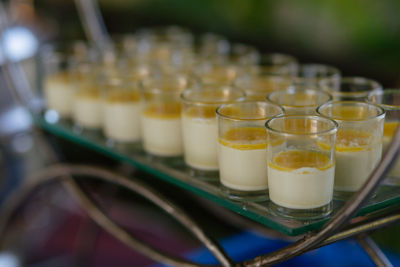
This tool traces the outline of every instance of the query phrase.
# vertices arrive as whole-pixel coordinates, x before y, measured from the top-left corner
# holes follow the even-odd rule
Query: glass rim
[[[277,90],[270,93],[266,96],[266,101],[283,107],[296,108],[310,108],[319,106],[323,104],[332,100],[333,98],[331,94],[327,92],[311,88],[308,88],[306,85],[305,88],[296,88],[296,85],[289,85],[287,89],[281,90]],[[326,101],[322,103],[311,104],[307,105],[301,105],[285,104],[279,103],[275,101],[270,99],[272,95],[286,93],[294,95],[296,91],[303,92],[308,93],[306,92],[311,92],[316,93],[313,95],[323,95],[327,97]],[[294,93],[290,93],[291,90]]]
[[[195,79],[191,78],[186,75],[177,73],[177,75],[173,77],[169,77],[165,79],[164,77],[163,77],[159,79],[152,77],[146,77],[142,79],[141,79],[137,82],[139,88],[142,93],[164,94],[178,94],[178,95],[183,91],[190,87],[194,87],[199,85],[199,82]],[[169,90],[163,89],[160,85],[164,84],[165,80],[168,80],[176,82],[180,77],[184,78],[186,80],[187,84],[183,89],[179,89]],[[153,84],[150,86],[144,84],[145,82],[150,81],[158,81],[155,85]]]
[[[218,89],[212,88],[212,85],[209,85],[207,89],[194,87],[188,88],[181,92],[180,97],[183,103],[197,105],[218,105],[235,102],[237,101],[240,102],[244,101],[246,97],[246,95],[245,91],[233,85],[224,85],[218,86]],[[189,99],[187,95],[193,92],[214,92],[220,90],[227,90],[236,92],[240,94],[240,96],[233,99],[224,100],[212,101],[206,101],[193,99]]]
[[[241,101],[243,102],[228,103],[220,105],[216,110],[216,114],[220,117],[231,120],[232,121],[264,121],[276,116],[283,115],[284,111],[282,107],[273,103],[270,103],[262,101]],[[279,112],[278,114],[267,116],[260,118],[243,118],[236,116],[232,116],[226,115],[222,113],[221,112],[222,109],[237,105],[245,105],[247,104],[260,104],[265,106],[270,106],[276,108]]]
[[[379,91],[383,90],[383,86],[378,82],[375,80],[359,76],[347,76],[345,77],[340,77],[342,78],[338,81],[339,87],[343,84],[349,83],[353,83],[356,85],[368,85],[372,88],[369,90],[358,91],[350,92],[335,90],[326,89],[323,87],[329,87],[333,82],[331,79],[327,78],[322,78],[318,83],[322,90],[327,91],[329,91],[332,95],[349,96],[361,96],[366,95],[367,97],[369,93],[376,90]]]
[[[315,79],[317,78],[322,79],[322,77],[314,77],[306,76],[302,75],[303,71],[303,69],[308,68],[314,68],[318,70],[323,69],[324,69],[326,73],[329,73],[329,75],[324,75],[323,79],[324,78],[332,78],[338,76],[336,77],[341,77],[341,71],[337,68],[331,65],[319,63],[304,63],[298,65],[298,72],[296,76],[293,78],[302,79]]]
[[[323,117],[332,119],[336,121],[347,122],[360,122],[374,120],[385,116],[385,111],[383,108],[376,104],[366,102],[356,101],[345,101],[339,100],[337,101],[331,101],[323,104],[317,107],[316,111],[318,115]],[[321,109],[324,108],[329,105],[334,105],[336,104],[355,104],[359,106],[361,105],[365,106],[366,105],[374,107],[375,109],[379,111],[377,115],[364,119],[344,119],[328,116],[321,113]]]
[[[337,132],[339,126],[337,122],[331,118],[314,115],[295,115],[285,114],[287,115],[282,115],[276,116],[268,120],[265,124],[265,126],[268,132],[269,131],[282,135],[291,136],[304,136],[321,135],[332,134]],[[277,120],[284,119],[286,118],[301,119],[307,119],[307,118],[316,120],[317,121],[324,121],[331,124],[332,127],[326,130],[316,131],[318,132],[302,133],[295,133],[285,132],[281,130],[274,129],[270,124],[274,121]]]
[[[373,102],[370,98],[374,96],[383,95],[391,95],[397,93],[400,95],[400,88],[387,88],[389,89],[381,90],[377,90],[371,91],[368,95],[367,99],[367,103],[375,104],[381,107],[386,110],[400,110],[400,103],[397,105],[388,104],[380,103]]]

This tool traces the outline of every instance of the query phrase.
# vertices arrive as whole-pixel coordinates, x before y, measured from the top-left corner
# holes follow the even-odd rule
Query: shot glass
[[[335,195],[339,198],[345,199],[362,186],[381,159],[382,151],[382,142],[385,111],[380,107],[374,104],[352,101],[333,101],[322,105],[317,109],[317,113],[321,116],[335,120],[339,124],[335,149],[336,159],[335,184]]]
[[[270,73],[284,73],[288,75],[293,77],[297,75],[299,66],[298,62],[296,58],[290,55],[278,53],[268,53],[266,54],[262,54],[260,57],[259,66],[266,71]]]
[[[267,97],[267,101],[276,104],[280,106],[285,110],[285,114],[300,115],[308,114],[309,115],[316,114],[316,108],[322,104],[332,100],[332,97],[326,92],[320,91],[322,90],[317,90],[312,87],[301,85],[291,85],[285,89],[272,92]]]
[[[239,77],[234,83],[236,86],[244,89],[246,93],[247,100],[252,101],[264,101],[269,93],[279,90],[283,88],[288,88],[292,84],[291,77],[291,73],[289,69],[281,68],[283,69],[277,68],[275,69],[270,67],[262,66],[253,66],[249,71],[247,75],[243,75]]]
[[[141,109],[140,92],[138,82],[131,82],[130,77],[120,76],[107,79],[102,87],[104,99],[103,101],[104,105],[103,116],[104,114],[103,129],[105,137],[108,139],[108,143],[113,145],[117,143],[126,144],[138,143],[141,139],[140,120]]]
[[[74,103],[73,114],[73,118],[75,125],[75,129],[79,131],[87,130],[91,131],[95,130],[96,131],[100,130],[103,124],[103,100],[101,86],[98,77],[98,69],[94,67],[92,62],[87,61],[78,63],[74,72],[74,80],[75,92],[73,101]]]
[[[45,50],[42,55],[44,71],[43,74],[43,78],[44,98],[46,102],[46,108],[50,111],[55,111],[60,119],[68,119],[72,117],[73,109],[74,87],[71,69],[68,63],[69,56],[63,52],[49,51]]]
[[[143,147],[145,151],[151,155],[162,158],[169,157],[175,157],[182,156],[183,152],[181,120],[181,105],[180,94],[190,83],[186,76],[178,75],[155,78],[150,78],[142,81],[140,85],[142,92],[142,102],[141,123]]]
[[[268,137],[267,155],[268,169],[268,178],[270,205],[271,210],[281,216],[299,219],[314,219],[326,216],[331,213],[334,183],[335,165],[334,149],[337,129],[337,123],[331,119],[310,115],[286,115],[276,117],[267,121],[266,125]]]
[[[245,99],[245,93],[241,90],[234,87],[226,86],[210,86],[202,86],[200,89],[196,88],[187,89],[182,93],[181,98],[183,102],[182,127],[183,133],[184,155],[185,162],[192,170],[192,174],[204,178],[211,177],[216,179],[218,170],[218,155],[217,151],[218,143],[218,135],[216,114],[216,110],[221,104],[242,101]]]
[[[233,43],[231,47],[230,55],[228,59],[231,62],[235,64],[239,65],[243,67],[255,66],[260,59],[260,54],[258,50],[255,47],[240,43]]]
[[[334,67],[329,65],[319,64],[302,64],[298,66],[298,71],[297,76],[293,78],[294,84],[304,85],[314,87],[317,89],[321,80],[324,79],[330,80],[337,88],[341,78],[341,73],[338,69]]]
[[[243,71],[242,67],[238,65],[223,61],[224,62],[217,62],[217,63],[207,60],[202,60],[196,64],[193,68],[193,74],[201,83],[205,85],[224,86],[228,86],[232,85],[237,78],[242,75]]]
[[[266,135],[265,122],[272,117],[283,114],[283,109],[277,105],[264,102],[241,102],[221,105],[217,110],[218,130],[219,134],[218,143],[218,151],[219,173],[222,193],[229,198],[235,200],[243,199],[257,201],[262,201],[267,199],[267,191],[268,187],[266,157],[267,137]]]
[[[382,91],[382,85],[377,82],[373,80],[360,77],[342,77],[340,82],[330,79],[322,79],[319,83],[321,90],[325,91],[331,94],[333,98],[333,100],[338,101],[340,100],[345,101],[365,101],[370,93],[373,91]]]
[[[376,90],[370,93],[368,97],[368,102],[376,104],[383,108],[385,110],[386,114],[384,125],[383,138],[383,153],[385,153],[389,146],[393,136],[395,134],[396,130],[400,123],[400,89],[386,89],[384,90]],[[388,176],[395,178],[394,182],[397,184],[399,183],[398,178],[400,178],[400,159],[397,159],[389,172]]]

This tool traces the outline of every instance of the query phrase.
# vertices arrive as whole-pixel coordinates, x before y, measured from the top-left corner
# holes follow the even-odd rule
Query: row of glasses
[[[311,64],[299,65],[293,58],[282,55],[269,56],[256,54],[251,48],[239,44],[234,50],[221,38],[213,38],[218,41],[199,50],[192,49],[189,39],[178,37],[175,31],[171,42],[170,37],[162,38],[158,41],[146,34],[139,38],[130,40],[124,49],[134,51],[128,64],[122,64],[129,70],[121,71],[118,60],[110,57],[98,66],[92,65],[87,75],[81,75],[84,82],[74,77],[75,96],[90,96],[81,98],[95,99],[91,105],[86,101],[86,112],[76,112],[77,108],[72,108],[74,121],[83,128],[98,128],[103,127],[105,136],[114,142],[131,143],[142,139],[144,150],[150,154],[159,157],[175,157],[184,155],[185,161],[196,177],[218,177],[215,173],[219,172],[223,193],[233,199],[241,199],[264,200],[267,195],[268,181],[266,168],[271,164],[261,166],[265,159],[260,157],[266,147],[273,146],[266,142],[267,131],[263,125],[269,119],[283,113],[304,116],[301,120],[306,125],[323,125],[321,117],[314,118],[307,115],[315,114],[316,107],[330,100],[345,99],[332,92],[381,90],[381,85],[362,78],[350,80],[347,84],[357,84],[356,88],[343,86],[345,80],[337,69],[325,65]],[[312,161],[325,162],[323,155],[331,159],[324,151],[314,151],[318,154],[309,153]],[[170,83],[165,79],[157,79],[160,73],[164,76],[181,76],[181,83]],[[275,163],[280,162],[279,158],[296,158],[296,152],[289,152],[276,157]],[[268,103],[261,102],[257,104],[244,102],[246,94],[248,100],[265,100],[268,94]],[[310,135],[317,135],[320,126],[302,127],[311,131]],[[294,145],[286,146],[280,141],[272,144],[278,148],[292,149]],[[318,143],[321,150],[334,147],[326,141]],[[246,178],[243,170],[253,170],[251,178]],[[99,72],[104,76],[100,83],[95,82]],[[93,118],[82,120],[83,113],[91,114]],[[189,68],[176,75],[177,70],[183,69],[176,66],[185,66]],[[359,107],[346,113],[360,114]],[[189,83],[187,77],[193,77],[196,83]],[[199,54],[207,55],[208,59],[199,59]],[[185,50],[185,56],[179,56],[179,50]],[[320,170],[319,163],[312,168]],[[140,58],[138,51],[145,51]],[[364,120],[369,116],[360,115]],[[82,61],[82,74],[85,68]],[[98,111],[90,113],[89,109]],[[216,110],[221,105],[217,115]],[[367,145],[366,150],[372,149]]]
[[[219,162],[220,178],[223,194],[232,199],[263,200],[267,198],[266,190],[268,189],[271,210],[288,217],[303,218],[317,218],[329,214],[331,210],[333,191],[338,199],[347,200],[352,193],[359,190],[381,158],[383,126],[385,113],[381,107],[369,103],[353,101],[330,101],[318,107],[316,115],[302,113],[282,115],[283,109],[277,105],[263,102],[247,102],[224,105],[218,108],[219,148]]]

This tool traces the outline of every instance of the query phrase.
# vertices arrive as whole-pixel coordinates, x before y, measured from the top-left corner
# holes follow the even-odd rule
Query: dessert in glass
[[[293,79],[293,83],[307,86],[316,88],[317,90],[319,87],[319,83],[322,79],[329,80],[338,87],[341,77],[341,73],[338,69],[334,67],[329,65],[311,63],[309,64],[299,64],[298,69],[297,75]]]
[[[91,62],[81,62],[76,66],[77,70],[74,73],[74,81],[76,89],[74,96],[74,103],[73,118],[76,125],[75,129],[84,130],[82,129],[91,130],[97,130],[101,128],[103,124],[103,99],[98,77],[98,71]]]
[[[335,195],[345,199],[362,186],[381,159],[382,149],[383,125],[384,125],[385,111],[380,107],[376,105],[362,102],[352,101],[333,101],[322,105],[317,109],[317,113],[322,116],[335,120],[339,125],[335,150],[336,158],[335,185]],[[330,148],[322,144],[322,147]]]
[[[382,85],[377,82],[373,80],[361,77],[342,77],[339,83],[330,79],[321,79],[319,83],[321,90],[325,91],[331,94],[334,100],[362,101],[365,101],[367,98],[369,93],[373,91],[382,91]]]
[[[299,219],[312,219],[324,217],[330,213],[332,209],[333,190],[334,186],[335,164],[334,148],[335,144],[337,128],[337,123],[331,119],[310,115],[287,115],[275,117],[267,121],[266,125],[268,137],[267,155],[269,196],[270,200],[270,207],[272,211],[281,216]]]
[[[247,75],[242,75],[235,81],[235,85],[245,90],[247,98],[247,100],[251,100],[264,101],[268,94],[274,91],[289,87],[292,82],[292,78],[295,74],[297,70],[297,61],[292,57],[288,55],[272,53],[274,54],[266,54],[262,55],[260,65],[251,67]]]
[[[181,120],[181,107],[180,94],[190,83],[188,79],[183,75],[178,74],[176,75],[169,75],[161,77],[154,77],[145,79],[141,82],[141,86],[143,103],[141,115],[141,123],[143,147],[146,152],[154,156],[163,157],[176,157],[183,155]]]
[[[272,92],[267,97],[267,101],[278,105],[284,108],[285,114],[295,114],[299,115],[303,114],[307,114],[311,115],[315,113],[318,106],[331,100],[332,98],[328,93],[320,90],[313,89],[308,86],[300,85],[291,85],[285,89],[280,90]]]
[[[204,60],[197,63],[193,68],[193,74],[201,83],[205,85],[226,86],[232,85],[242,72],[242,69],[238,65],[232,64],[228,62],[218,63],[206,60],[205,62]]]
[[[51,53],[45,56],[45,71],[43,84],[44,86],[44,97],[46,101],[46,105],[49,110],[53,110],[57,112],[58,116],[66,119],[71,118],[73,111],[74,86],[72,74],[71,70],[69,68],[67,60],[66,55],[59,53],[49,52]]]
[[[372,103],[377,104],[383,108],[386,113],[384,125],[383,138],[383,153],[385,153],[389,146],[400,122],[400,89],[387,89],[383,90],[377,90],[370,93],[368,97],[368,102]],[[399,184],[400,172],[400,157],[394,163],[391,168],[388,174],[389,178],[395,178],[387,180],[387,182],[394,182],[395,184]]]
[[[259,62],[259,66],[265,68],[263,69],[268,69],[269,72],[276,73],[285,73],[289,75],[290,76],[296,76],[298,72],[298,66],[299,66],[298,62],[296,58],[290,55],[278,53],[268,53],[260,55],[260,59]]]
[[[104,118],[103,126],[104,134],[111,144],[118,143],[135,143],[141,140],[140,119],[141,110],[140,93],[138,83],[125,79],[122,77],[107,78],[107,80],[103,86],[104,106],[103,114]]]
[[[217,151],[218,139],[218,135],[216,114],[216,110],[221,104],[242,101],[245,99],[245,93],[239,89],[229,86],[221,86],[209,85],[198,88],[193,88],[185,90],[182,94],[181,97],[183,103],[182,124],[185,163],[192,168],[197,175],[206,177],[212,172],[215,174],[218,170],[218,155]]]
[[[257,201],[262,201],[267,199],[267,191],[268,185],[267,174],[266,155],[267,139],[265,126],[265,122],[272,117],[283,114],[283,109],[275,104],[254,101],[252,102],[241,102],[221,105],[217,110],[218,130],[219,134],[218,143],[218,152],[219,174],[221,185],[221,190],[225,196],[233,200],[243,199]]]

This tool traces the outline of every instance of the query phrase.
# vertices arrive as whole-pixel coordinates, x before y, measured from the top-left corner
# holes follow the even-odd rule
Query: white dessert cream
[[[330,203],[333,193],[334,175],[335,165],[330,161],[329,157],[322,153],[314,151],[300,150],[286,150],[278,153],[268,164],[268,174],[269,194],[271,201],[280,206],[293,209],[309,209],[321,207]]]
[[[119,90],[115,89],[108,92],[104,105],[104,120],[103,125],[104,133],[106,137],[118,142],[136,142],[140,140],[141,136],[140,123],[141,105],[139,92],[135,91]]]
[[[388,148],[389,145],[392,140],[392,138],[396,131],[397,127],[400,123],[396,121],[389,121],[384,123],[383,143],[383,153],[385,153]],[[400,177],[400,159],[399,157],[393,165],[388,175],[394,177]]]
[[[382,143],[375,140],[372,134],[364,131],[348,129],[339,129],[337,135],[337,140],[335,149],[336,161],[335,184],[335,190],[352,192],[356,191],[361,187],[380,160],[382,152]]]
[[[241,127],[239,128],[232,128],[226,132],[223,136],[219,138],[219,158],[220,180],[223,185],[232,189],[244,191],[255,191],[264,190],[268,188],[266,156],[267,137],[265,128],[257,127]]]
[[[179,156],[183,154],[181,119],[181,104],[176,102],[172,103],[157,103],[149,105],[142,111],[141,118],[141,122],[143,145],[146,152],[158,156]]]
[[[73,103],[74,91],[71,82],[69,73],[65,71],[54,74],[47,77],[44,82],[44,95],[46,100],[47,108],[55,110],[61,117],[67,118],[71,117],[73,108]]]
[[[192,106],[182,113],[182,126],[184,150],[184,156],[186,164],[192,167],[200,170],[213,171],[218,170],[218,162],[217,143],[218,136],[216,114],[216,106]]]
[[[75,123],[84,128],[91,129],[97,129],[102,127],[103,117],[103,101],[100,94],[100,90],[93,88],[83,88],[75,94],[74,101],[74,105],[73,116]]]

